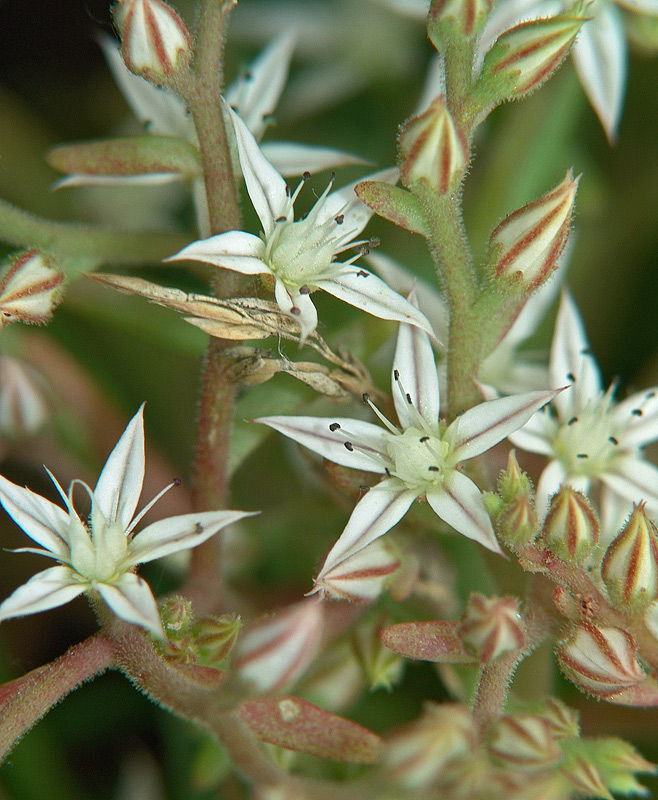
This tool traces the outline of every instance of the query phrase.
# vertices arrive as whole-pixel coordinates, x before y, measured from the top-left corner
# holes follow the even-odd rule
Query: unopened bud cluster
[[[530,480],[525,472],[521,470],[513,450],[509,454],[506,469],[501,473],[498,485],[498,493],[500,500],[500,506],[494,513],[497,532],[502,540],[511,545],[518,545],[527,543],[533,540],[537,534],[537,517],[534,500],[534,489]]]
[[[161,609],[161,618],[167,637],[164,647],[166,656],[168,660],[217,668],[223,667],[237,640],[242,626],[239,617],[230,614],[217,617],[202,617],[195,621],[191,602],[186,597],[174,596],[167,600]]]

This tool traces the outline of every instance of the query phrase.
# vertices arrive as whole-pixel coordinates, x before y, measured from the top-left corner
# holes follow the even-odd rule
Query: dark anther
[[[387,467],[385,467],[385,473],[387,477],[391,477],[391,473],[389,468]]]
[[[395,381],[399,381],[399,372],[396,368],[393,372],[393,376]]]
[[[570,426],[578,421],[578,418],[574,416],[569,420],[567,424]]]
[[[432,465],[428,467],[428,471],[437,472],[441,471],[440,470],[438,466],[437,466]]]
[[[363,270],[360,270],[356,272],[357,277],[361,277],[365,278],[369,277],[369,273]]]
[[[574,377],[573,373],[570,372],[566,374],[566,379],[571,382],[575,382],[575,375]]]
[[[204,529],[202,523],[198,522],[196,522],[194,528],[195,526],[195,533],[200,534],[202,533]]]
[[[295,306],[293,306],[290,311],[290,313],[296,316],[299,316],[301,313],[301,309]]]
[[[307,171],[305,171],[302,175],[303,180],[306,181],[310,180],[311,176],[311,173]]]
[[[643,415],[642,409],[638,408],[631,410],[631,414],[639,417]]]
[[[361,256],[365,256],[369,255],[370,251],[369,247],[366,244],[362,245],[358,248]]]
[[[426,435],[421,437],[420,437],[419,441],[422,443],[429,441],[430,437]]]
[[[344,221],[344,214],[340,214],[335,217],[335,221],[337,225],[342,225]]]
[[[370,399],[369,393],[366,392],[362,394],[363,403],[368,404]]]
[[[575,456],[580,459],[584,459],[588,458],[588,454],[584,453],[580,453]]]
[[[338,422],[334,422],[329,425],[329,430],[333,432],[341,428],[340,424]]]
[[[332,171],[331,174],[330,178],[330,182],[333,183],[335,181],[336,175],[335,171]]]
[[[369,240],[369,246],[373,248],[379,247],[381,242],[380,241],[379,237],[371,237]]]
[[[286,197],[290,197],[290,189],[288,185],[286,185],[285,189],[285,193]]]
[[[612,444],[617,445],[619,444],[618,440],[613,436],[608,437],[608,439]]]
[[[345,444],[344,445],[347,450],[351,452],[355,449],[354,448],[351,442],[347,441],[343,443]]]
[[[173,483],[174,486],[177,487],[182,485],[182,480],[179,478],[174,478]]]
[[[310,289],[308,285],[302,285],[299,289],[299,294],[302,295],[306,295],[310,294]]]
[[[410,394],[408,393],[407,392],[406,397],[407,402],[409,405],[413,405],[413,402]]]

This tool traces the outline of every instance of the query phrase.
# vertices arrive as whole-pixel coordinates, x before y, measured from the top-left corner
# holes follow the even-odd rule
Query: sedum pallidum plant
[[[238,78],[225,83],[224,45],[233,48],[230,0],[202,0],[186,19],[164,0],[119,0],[111,6],[116,37],[98,41],[136,120],[135,133],[56,146],[46,157],[61,174],[59,198],[95,191],[96,222],[54,221],[0,200],[0,235],[6,254],[0,278],[0,426],[2,537],[0,752],[6,760],[1,796],[27,798],[30,771],[76,798],[90,795],[66,764],[73,746],[112,765],[85,780],[101,798],[253,798],[257,800],[562,800],[647,795],[656,756],[652,709],[658,706],[658,476],[650,447],[658,438],[658,385],[605,381],[575,300],[585,294],[568,286],[567,261],[578,260],[576,193],[594,190],[568,159],[567,138],[514,139],[527,114],[577,103],[570,54],[610,141],[618,135],[627,57],[621,17],[631,40],[655,49],[658,9],[651,1],[536,4],[484,0],[350,1],[348,5],[269,3],[238,29],[259,36],[275,20],[264,48]],[[420,85],[393,101],[399,132],[361,109],[365,138],[334,137],[341,108],[321,112],[316,144],[302,141],[309,124],[288,125],[289,142],[268,136],[297,49],[346,82],[342,87],[315,83],[313,109],[326,109],[377,70],[337,48],[333,68],[325,44],[354,34],[340,28],[343,10],[350,25],[363,18],[382,47],[423,49],[413,18],[426,19],[430,72],[414,112]],[[136,738],[114,714],[135,688],[167,712]],[[135,227],[128,196],[143,189],[143,219],[162,217],[158,230]],[[501,177],[486,153],[511,140]],[[397,162],[377,164],[376,151],[352,155],[376,140]],[[191,366],[205,347],[196,408]],[[30,729],[44,717],[57,748]],[[49,716],[47,712],[83,683],[97,680]],[[33,554],[50,559],[49,566],[29,572]],[[617,303],[627,288],[618,268]],[[492,189],[477,169],[488,162]],[[136,514],[144,485],[151,500]]]

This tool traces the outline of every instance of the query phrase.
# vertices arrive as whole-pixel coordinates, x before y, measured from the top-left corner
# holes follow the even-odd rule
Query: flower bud
[[[3,354],[0,358],[0,434],[4,439],[17,440],[32,435],[38,431],[47,420],[52,410],[48,387],[40,374],[27,364]]]
[[[590,796],[610,800],[615,800],[608,790],[602,775],[598,768],[581,757],[577,757],[561,767],[560,772],[567,777],[569,781],[576,790],[586,796]]]
[[[450,42],[457,37],[469,37],[476,33],[483,27],[492,6],[491,0],[436,0],[431,5],[428,20],[428,33],[431,40],[439,52],[444,52],[446,43]]]
[[[188,66],[192,53],[192,40],[184,23],[177,13],[163,0],[120,0],[113,8],[114,21],[121,34],[122,45],[121,52],[125,65],[131,72],[157,84],[166,83],[178,72]]]
[[[440,705],[428,705],[423,713],[415,722],[391,737],[388,741],[384,757],[384,763],[396,782],[409,789],[420,789],[429,786],[441,776],[450,763],[475,749],[476,734],[471,714],[462,705],[445,703]]]
[[[548,278],[557,266],[559,258],[567,242],[576,193],[580,177],[574,178],[570,169],[561,183],[540,198],[520,208],[505,218],[492,232],[489,244],[489,256],[490,268],[497,281],[505,280],[513,286],[526,292],[534,290]]]
[[[542,531],[542,537],[549,549],[562,560],[574,563],[581,561],[590,554],[598,542],[599,530],[599,523],[595,513],[587,497],[570,487],[564,486],[552,497]]]
[[[172,636],[176,637],[186,632],[191,626],[193,619],[193,613],[192,604],[190,600],[180,595],[176,595],[166,600],[162,607],[160,612],[163,626],[168,636]]]
[[[501,718],[493,727],[493,736],[488,752],[507,763],[523,770],[544,769],[559,760],[562,754],[556,743],[552,727],[549,721],[540,715],[528,714],[517,714]]]
[[[553,17],[521,23],[504,32],[485,55],[481,74],[476,85],[476,94],[480,95],[483,106],[496,104],[508,99],[519,99],[536,89],[555,72],[567,55],[581,26],[588,18],[582,15],[583,3],[578,3],[570,11]]]
[[[468,603],[457,630],[458,635],[467,650],[478,657],[484,663],[488,663],[503,653],[520,649],[525,642],[525,627],[519,611],[519,601],[512,597],[485,597],[474,592],[469,598]]]
[[[572,681],[584,692],[602,698],[611,697],[626,688],[637,685],[646,678],[637,661],[635,643],[632,636],[622,629],[614,627],[598,627],[588,622],[584,622],[574,628],[570,636],[558,647],[557,654],[559,663],[566,677]]]
[[[381,594],[388,582],[400,566],[401,562],[389,544],[379,539],[342,562],[324,574],[321,580],[316,581],[316,587],[333,598],[340,598],[358,602],[371,602]]]
[[[633,509],[632,514],[619,534],[608,547],[602,562],[601,573],[612,604],[617,608],[635,611],[645,608],[658,598],[658,530],[653,521],[649,519],[646,513],[645,504],[641,503]]]
[[[319,649],[324,623],[323,605],[314,599],[308,599],[269,616],[249,626],[240,638],[237,650],[236,669],[243,680],[254,685],[261,692],[281,689],[297,680],[313,661]]]
[[[51,318],[53,309],[59,303],[64,274],[54,266],[53,262],[37,249],[31,249],[18,255],[4,271],[0,280],[0,328],[6,324],[17,320],[32,324],[42,324]]]
[[[444,98],[440,95],[430,105],[428,109],[418,116],[414,117],[403,126],[399,140],[400,155],[402,159],[401,170],[401,181],[403,185],[410,186],[416,182],[422,181],[438,194],[445,194],[454,189],[463,177],[469,161],[468,145],[462,133],[455,125],[445,105]]]
[[[509,452],[507,468],[501,473],[498,484],[498,493],[502,501],[502,506],[495,515],[496,529],[501,539],[505,542],[512,545],[525,544],[533,540],[537,534],[537,516],[534,503],[534,490],[531,482],[526,473],[520,469],[514,450]]]
[[[550,697],[546,703],[541,715],[545,719],[549,722],[553,735],[555,739],[574,738],[578,737],[580,732],[578,712],[567,706],[562,702],[556,698]]]
[[[215,617],[208,617],[200,619],[194,627],[195,646],[201,663],[207,666],[218,666],[228,657],[236,642],[242,628],[242,623],[239,616],[231,614]]]

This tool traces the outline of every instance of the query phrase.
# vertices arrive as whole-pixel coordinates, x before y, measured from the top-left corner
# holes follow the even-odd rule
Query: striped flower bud
[[[399,140],[399,146],[401,158],[401,181],[406,187],[420,181],[439,194],[445,194],[455,189],[463,177],[469,161],[468,145],[462,133],[455,125],[445,105],[444,97],[439,96],[430,105],[428,109],[418,116],[414,117],[403,126]]]
[[[574,489],[564,486],[552,498],[542,531],[542,538],[551,551],[564,561],[575,563],[581,561],[590,554],[598,542],[599,532],[599,523],[595,513],[587,497]]]
[[[596,766],[579,756],[569,761],[561,767],[560,772],[567,777],[572,786],[580,793],[584,795],[609,800],[614,800],[607,787],[602,774]]]
[[[614,627],[599,627],[587,622],[583,622],[574,628],[570,636],[558,646],[557,655],[561,668],[565,675],[583,691],[600,698],[611,697],[627,688],[641,683],[646,677],[636,659],[636,649],[633,637],[624,630]]]
[[[38,250],[33,248],[16,256],[4,270],[0,279],[0,328],[6,324],[17,320],[31,324],[41,324],[50,320],[54,308],[59,303],[64,274],[54,266],[53,262]]]
[[[521,23],[504,32],[485,55],[482,71],[476,85],[476,93],[480,95],[483,105],[495,105],[507,99],[519,99],[538,88],[555,72],[567,55],[581,26],[588,19],[583,13],[584,4],[578,3],[568,12],[552,17]]]
[[[346,599],[355,602],[371,602],[381,594],[387,583],[397,571],[401,563],[400,559],[393,551],[391,545],[379,539],[342,562],[323,575],[322,579],[316,582],[316,587],[332,598]]]
[[[603,559],[601,573],[611,601],[615,607],[632,611],[646,608],[658,598],[658,529],[653,521],[646,514],[645,504],[641,503],[633,509],[632,514],[619,534],[609,546]]]
[[[504,280],[513,286],[526,292],[534,290],[548,278],[556,267],[568,238],[576,193],[580,177],[574,178],[570,169],[562,182],[543,196],[513,212],[496,227],[490,236],[488,260],[492,274],[497,281]]]
[[[295,682],[311,664],[318,652],[324,625],[323,604],[314,599],[308,599],[258,621],[245,630],[238,643],[235,667],[241,678],[262,692],[280,689]]]
[[[130,71],[156,84],[168,83],[176,73],[187,67],[192,56],[192,40],[184,22],[174,10],[162,0],[120,0],[113,8],[114,23],[120,32],[122,45],[121,52],[125,64]]]
[[[200,663],[207,666],[218,667],[227,659],[238,639],[242,626],[240,617],[233,614],[227,614],[216,617],[206,617],[199,620],[194,627],[194,640]]]
[[[480,659],[484,663],[488,663],[503,653],[520,649],[525,642],[525,627],[519,609],[519,601],[512,597],[486,597],[480,594],[472,593],[470,597],[462,619],[458,627],[457,632],[465,648]]]
[[[559,760],[562,754],[555,741],[554,733],[550,722],[541,715],[529,714],[517,714],[503,717],[494,726],[492,739],[489,745],[489,753],[511,765],[524,770],[544,769]]]
[[[580,730],[579,723],[578,712],[567,706],[561,701],[552,697],[548,699],[542,712],[542,717],[548,721],[552,729],[553,735],[556,739],[573,738],[578,737]]]
[[[419,789],[427,787],[439,779],[451,763],[475,749],[476,733],[470,712],[463,705],[443,703],[439,705],[428,705],[423,713],[416,721],[393,736],[388,740],[384,758],[385,767],[397,783],[408,789]]]

